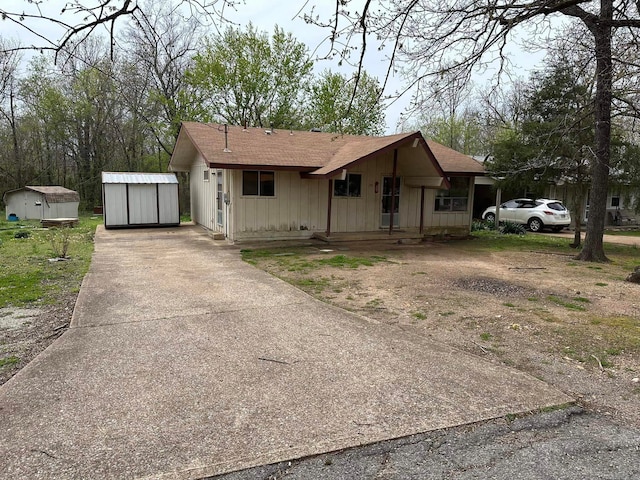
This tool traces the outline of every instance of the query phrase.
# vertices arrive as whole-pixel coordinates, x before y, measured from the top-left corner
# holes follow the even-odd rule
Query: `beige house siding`
[[[229,234],[231,240],[294,238],[308,238],[315,232],[326,232],[327,222],[329,179],[316,180],[301,179],[298,172],[275,171],[275,197],[242,196],[242,170],[229,170],[231,196]],[[369,232],[381,229],[382,180],[384,176],[392,176],[393,160],[391,156],[384,156],[360,165],[347,172],[362,174],[361,197],[332,197],[331,214],[331,232]],[[426,234],[457,234],[470,232],[474,189],[470,187],[467,212],[435,212],[435,189],[425,189],[424,225]],[[399,226],[394,228],[417,230],[420,225],[420,203],[421,189],[405,185],[403,181],[403,170],[399,165],[397,175],[401,178],[399,213]],[[473,185],[473,178],[469,177],[469,185]]]
[[[224,208],[224,218],[227,224],[223,226],[217,224],[216,195],[217,182],[216,169],[209,169],[209,181],[204,181],[205,162],[198,157],[190,168],[191,188],[191,214],[194,221],[212,231],[225,233],[230,241],[300,238],[309,238],[316,232],[326,232],[329,186],[329,179],[303,179],[297,171],[275,170],[275,197],[242,196],[242,169],[223,169],[224,191],[229,192],[230,204]],[[382,182],[384,177],[393,175],[393,153],[368,160],[350,169],[348,173],[362,174],[360,197],[332,197],[331,214],[331,232],[372,232],[381,229]],[[436,189],[425,188],[424,231],[426,235],[464,234],[469,232],[471,223],[473,199],[473,188],[469,188],[469,196],[467,212],[434,212]],[[400,178],[400,197],[398,226],[393,228],[416,231],[419,227],[421,210],[420,206],[421,188],[407,185],[404,179],[416,173],[411,161],[402,162],[402,156],[398,163],[396,175]],[[473,185],[473,178],[469,176],[469,185]]]
[[[425,218],[424,222],[426,235],[457,235],[469,233],[471,227],[474,197],[474,177],[469,177],[469,185],[467,207],[467,211],[455,212],[445,212],[435,211],[435,206],[436,190],[431,189],[425,190]]]
[[[216,197],[217,181],[216,170],[208,168],[202,159],[198,158],[192,165],[190,171],[190,194],[191,216],[193,221],[213,231],[222,231],[223,229],[217,224]],[[204,173],[206,169],[209,173],[209,177],[208,181],[204,181]]]
[[[324,230],[326,225],[327,181],[301,180],[299,172],[275,171],[275,197],[242,196],[242,170],[230,170],[231,186],[230,190],[232,201],[230,208],[230,232],[235,232],[229,239],[234,240],[248,238],[308,238],[316,231]]]

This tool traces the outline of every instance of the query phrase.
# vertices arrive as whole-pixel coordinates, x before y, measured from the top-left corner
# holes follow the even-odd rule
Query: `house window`
[[[436,194],[435,203],[435,211],[467,211],[468,207],[469,185],[469,179],[466,177],[452,177],[450,180],[451,190],[438,190]]]
[[[612,196],[611,199],[611,207],[620,207],[620,197],[618,196]]]
[[[207,168],[205,168],[203,172],[203,180],[206,182],[210,181],[209,180],[209,174],[210,176],[209,169]]]
[[[275,197],[275,172],[271,171],[243,171],[243,188],[242,192],[243,196],[250,196]]]
[[[334,197],[361,197],[361,180],[362,174],[348,173],[346,176],[345,180],[341,180],[337,179],[334,180]]]

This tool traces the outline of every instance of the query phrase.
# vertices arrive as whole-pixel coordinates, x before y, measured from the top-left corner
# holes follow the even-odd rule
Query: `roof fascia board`
[[[184,122],[182,122],[176,143],[178,146],[184,131],[184,134],[187,138],[189,142],[199,155],[198,156],[202,159],[203,163],[207,164],[208,160],[202,151],[189,133],[187,128],[184,126]],[[176,150],[175,147],[169,163],[170,171],[176,171],[171,167],[171,163],[175,154]],[[181,169],[177,171],[182,171]]]
[[[459,171],[446,171],[445,174],[450,177],[453,177],[476,176],[480,177],[485,176],[489,176],[485,173],[481,172]]]
[[[244,164],[231,164],[215,162],[206,162],[209,168],[216,169],[243,170],[277,171],[294,171],[303,173],[306,172],[311,172],[315,170],[313,167],[285,166],[266,165]]]
[[[420,146],[421,144],[428,157],[436,169],[443,179],[443,185],[440,187],[443,189],[450,189],[451,185],[448,177],[443,170],[441,166],[435,157],[431,149],[428,145],[424,137],[419,130],[415,135],[419,140]]]

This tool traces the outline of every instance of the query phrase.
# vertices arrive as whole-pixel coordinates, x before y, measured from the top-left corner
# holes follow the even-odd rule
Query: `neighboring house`
[[[6,206],[6,216],[7,220],[11,214],[21,219],[32,219],[77,218],[80,198],[78,192],[59,186],[26,186],[22,188],[6,192],[2,198]]]
[[[185,122],[181,128],[169,166],[173,172],[189,172],[192,220],[231,241],[319,237],[325,239],[336,239],[336,234],[377,233],[384,231],[400,235],[463,235],[469,233],[472,217],[474,177],[485,174],[482,165],[468,157],[436,143],[425,141],[420,132],[400,134],[382,137],[352,136],[329,133],[234,127]]]
[[[640,223],[640,217],[635,210],[635,206],[638,201],[637,194],[630,192],[628,188],[624,187],[616,187],[614,184],[609,190],[607,198],[605,224],[607,226],[614,226],[637,225]],[[562,201],[570,210],[574,209],[573,204],[574,192],[575,186],[569,182],[562,180],[548,186],[547,192],[548,198],[554,198]],[[588,188],[582,203],[583,207],[580,216],[576,215],[577,212],[572,211],[572,219],[581,218],[583,223],[587,223],[589,208],[589,193]]]

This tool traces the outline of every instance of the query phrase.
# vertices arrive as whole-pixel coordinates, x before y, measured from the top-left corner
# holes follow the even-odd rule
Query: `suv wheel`
[[[538,232],[542,230],[544,226],[543,222],[540,219],[536,218],[530,218],[528,222],[528,228],[533,232]]]

